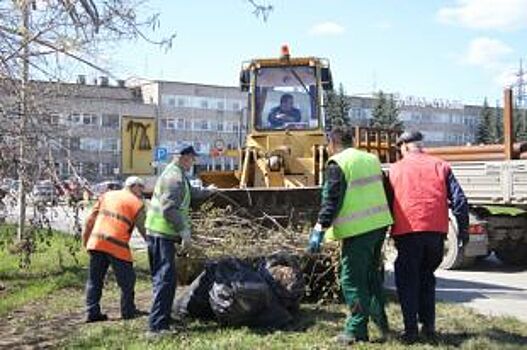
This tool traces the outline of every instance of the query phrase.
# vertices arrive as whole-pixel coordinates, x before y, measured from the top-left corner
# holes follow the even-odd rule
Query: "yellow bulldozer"
[[[288,48],[284,46],[280,57],[256,59],[243,63],[240,75],[240,84],[242,91],[248,92],[247,134],[244,147],[239,150],[239,166],[237,171],[212,171],[200,173],[200,178],[204,184],[214,184],[220,189],[219,195],[214,197],[215,204],[221,206],[235,203],[255,213],[264,213],[277,219],[292,218],[313,221],[320,202],[320,187],[323,181],[324,170],[327,159],[325,128],[325,92],[333,88],[332,77],[328,60],[314,57],[291,57]],[[395,133],[356,127],[355,132],[355,141],[356,147],[376,152],[384,162],[395,158]]]

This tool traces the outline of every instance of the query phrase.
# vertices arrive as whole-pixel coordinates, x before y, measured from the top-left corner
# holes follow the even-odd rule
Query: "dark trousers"
[[[175,249],[175,241],[155,236],[149,236],[148,243],[148,251],[153,287],[153,300],[149,317],[149,326],[150,330],[155,332],[169,328],[170,317],[175,295],[177,283],[176,276]]]
[[[345,324],[345,332],[358,339],[367,340],[368,336],[367,326],[370,315],[375,324],[383,331],[388,330],[388,323],[384,308],[385,303],[384,299],[383,282],[384,278],[382,265],[381,252],[386,233],[386,228],[381,228],[355,237],[347,238],[342,241],[341,264],[341,276],[340,281],[345,300],[350,309],[350,313]]]
[[[442,261],[444,246],[444,235],[433,232],[421,232],[400,236],[395,239],[395,243],[398,253],[395,263],[395,280],[399,299],[401,306],[404,322],[405,332],[411,335],[417,335],[418,329],[418,321],[423,324],[423,328],[428,331],[435,331],[435,289],[436,281],[434,273]]]
[[[127,318],[131,316],[135,313],[134,292],[136,277],[132,262],[130,262],[118,259],[107,253],[96,251],[89,251],[90,256],[88,278],[86,286],[86,303],[88,319],[95,318],[101,314],[100,301],[104,284],[104,280],[110,265],[112,266],[117,282],[121,290],[121,297],[120,304],[122,317]]]

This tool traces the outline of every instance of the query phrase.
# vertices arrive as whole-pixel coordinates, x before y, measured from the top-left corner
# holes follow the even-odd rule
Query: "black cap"
[[[404,143],[410,143],[415,142],[422,141],[424,137],[422,133],[418,131],[407,131],[403,133],[402,133],[397,140],[396,143],[397,146],[401,146]]]
[[[188,155],[199,156],[199,155],[192,146],[188,146],[184,148],[178,153],[181,155]]]

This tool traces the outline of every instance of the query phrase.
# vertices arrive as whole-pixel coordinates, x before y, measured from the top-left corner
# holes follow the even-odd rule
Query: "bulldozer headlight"
[[[278,171],[281,169],[282,165],[282,158],[278,155],[274,155],[268,158],[268,166],[271,171]]]

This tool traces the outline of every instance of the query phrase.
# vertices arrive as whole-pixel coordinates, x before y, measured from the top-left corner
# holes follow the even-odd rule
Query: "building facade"
[[[155,81],[132,81],[128,83],[141,89],[144,103],[156,107],[158,122],[158,145],[167,149],[171,153],[175,153],[184,146],[192,145],[200,155],[197,165],[197,171],[208,169],[225,170],[231,170],[238,166],[236,158],[224,156],[225,150],[236,149],[242,144],[245,137],[243,119],[245,114],[247,95],[243,93],[236,87],[231,87],[179,82]]]
[[[200,155],[196,170],[231,170],[238,167],[238,158],[225,156],[226,150],[237,149],[244,144],[247,112],[247,94],[234,87],[167,81],[151,81],[135,79],[111,85],[106,77],[88,85],[85,79],[81,79],[75,84],[64,83],[58,84],[38,83],[43,86],[61,86],[58,90],[43,99],[47,112],[47,121],[54,132],[53,145],[54,161],[60,175],[64,178],[73,175],[84,177],[94,182],[122,177],[121,154],[121,136],[122,120],[124,116],[154,118],[157,125],[157,138],[154,146],[166,148],[169,153],[176,153],[185,146],[192,145]],[[420,100],[416,102],[398,99],[399,115],[406,129],[418,129],[424,133],[426,144],[432,146],[473,144],[482,106],[468,106],[457,103],[430,103]],[[371,97],[350,96],[349,116],[353,125],[368,125],[376,100]]]
[[[474,143],[475,139],[476,131],[482,108],[481,106],[464,105],[460,103],[452,103],[445,101],[440,101],[428,102],[423,99],[405,100],[397,99],[399,111],[399,118],[404,124],[404,129],[414,129],[422,131],[425,137],[426,144],[430,146],[462,145]],[[375,99],[371,97],[356,97],[352,96],[349,98],[350,104],[349,117],[352,124],[366,126],[371,118],[375,103]]]

